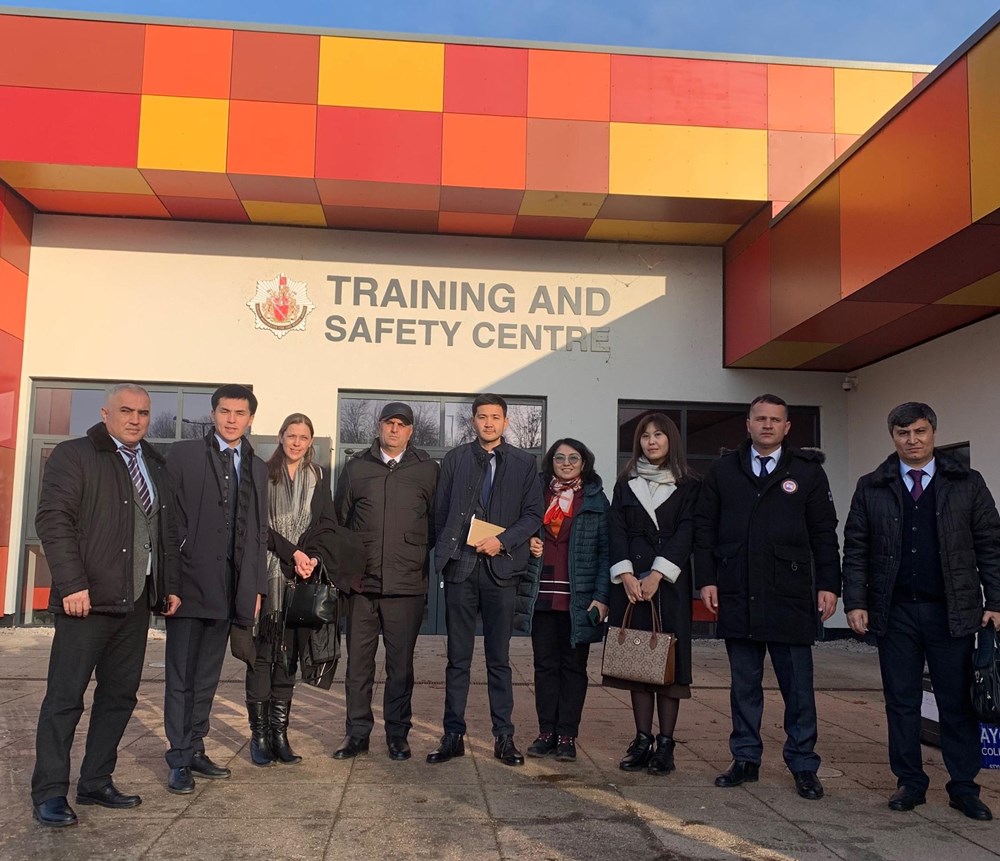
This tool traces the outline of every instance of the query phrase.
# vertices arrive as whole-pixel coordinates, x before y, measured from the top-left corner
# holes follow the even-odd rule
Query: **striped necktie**
[[[152,512],[152,497],[149,487],[140,470],[137,461],[137,451],[123,446],[119,448],[119,452],[125,457],[129,474],[136,490],[138,498],[147,516]]]

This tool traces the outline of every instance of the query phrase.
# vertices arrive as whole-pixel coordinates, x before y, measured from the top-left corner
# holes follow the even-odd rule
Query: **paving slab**
[[[344,736],[343,664],[332,690],[297,687],[289,736],[303,763],[257,768],[249,762],[243,667],[229,656],[226,661],[206,746],[211,756],[234,771],[229,781],[197,780],[193,795],[173,796],[164,789],[163,632],[150,633],[137,708],[124,736],[115,777],[122,789],[142,794],[143,805],[127,812],[83,806],[77,827],[50,831],[31,821],[28,789],[34,761],[35,720],[44,692],[51,635],[48,629],[0,629],[0,857],[4,861],[179,861],[184,858],[217,861],[387,861],[688,861],[885,861],[974,861],[1000,857],[1000,824],[971,822],[947,806],[946,773],[938,749],[924,747],[925,767],[932,781],[927,804],[908,814],[889,812],[885,802],[897,784],[887,765],[884,713],[876,651],[861,644],[822,643],[815,648],[819,741],[826,798],[815,802],[799,799],[781,757],[783,704],[770,670],[765,674],[764,753],[760,782],[728,790],[714,787],[714,777],[730,763],[728,664],[722,643],[695,642],[693,697],[682,704],[676,733],[676,771],[666,776],[622,772],[617,766],[634,734],[628,692],[600,687],[600,648],[592,652],[589,691],[574,764],[532,759],[518,769],[494,760],[482,643],[477,643],[467,715],[466,756],[432,767],[424,759],[440,738],[446,656],[444,637],[421,637],[417,647],[410,761],[391,762],[385,749],[381,702],[385,686],[380,654],[373,706],[375,724],[369,753],[341,763],[329,757]],[[512,642],[516,738],[523,751],[537,734],[530,640],[519,638]],[[1000,772],[982,772],[982,798],[1000,814]],[[90,714],[86,712],[75,737],[71,779],[74,787]]]

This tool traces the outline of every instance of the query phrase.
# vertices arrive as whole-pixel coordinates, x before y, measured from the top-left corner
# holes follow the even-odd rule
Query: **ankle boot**
[[[269,766],[274,764],[274,757],[271,750],[269,721],[270,713],[270,702],[248,702],[247,707],[251,736],[250,753],[252,764],[259,766]]]
[[[675,745],[673,738],[658,734],[656,738],[656,748],[649,760],[647,770],[649,774],[667,774],[675,770],[675,765],[673,756]]]
[[[628,771],[638,771],[646,768],[652,755],[654,739],[652,735],[639,731],[627,750],[625,758],[619,763],[619,768]]]
[[[272,700],[270,717],[271,739],[271,747],[273,755],[281,762],[287,764],[295,764],[301,762],[302,757],[295,754],[288,743],[287,734],[291,701],[284,701]]]

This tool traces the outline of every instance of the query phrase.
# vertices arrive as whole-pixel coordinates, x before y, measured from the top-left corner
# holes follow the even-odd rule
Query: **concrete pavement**
[[[939,750],[924,747],[932,782],[927,804],[910,813],[889,812],[885,801],[896,785],[886,762],[885,725],[876,652],[860,644],[833,642],[815,648],[824,800],[800,800],[781,760],[781,701],[772,675],[766,677],[765,750],[760,783],[727,790],[714,788],[713,777],[729,763],[728,663],[721,642],[695,641],[695,696],[681,706],[675,773],[665,777],[625,774],[616,765],[634,733],[627,693],[599,686],[600,646],[592,651],[590,688],[575,763],[529,760],[524,768],[506,768],[493,759],[481,642],[478,646],[468,713],[470,731],[465,758],[430,767],[423,759],[439,738],[445,658],[444,637],[422,637],[417,648],[412,761],[390,762],[378,728],[369,754],[341,763],[328,757],[343,735],[344,695],[339,680],[329,692],[298,686],[289,737],[304,763],[260,769],[249,764],[241,664],[228,658],[213,715],[209,755],[234,769],[230,781],[199,780],[193,796],[173,796],[165,790],[164,738],[162,730],[163,634],[151,631],[138,707],[123,742],[115,781],[123,790],[142,794],[143,804],[130,812],[78,807],[79,827],[46,830],[31,820],[28,787],[34,756],[34,726],[44,687],[51,631],[46,629],[0,629],[0,860],[77,861],[156,859],[360,861],[379,859],[566,861],[631,861],[844,859],[848,861],[976,861],[1000,857],[1000,823],[976,823],[948,808]],[[535,736],[530,641],[521,638],[512,643],[517,739],[522,751]],[[983,798],[1000,818],[1000,772],[982,772]],[[85,714],[74,749],[74,781],[87,725]],[[382,690],[380,671],[375,693],[377,721]]]

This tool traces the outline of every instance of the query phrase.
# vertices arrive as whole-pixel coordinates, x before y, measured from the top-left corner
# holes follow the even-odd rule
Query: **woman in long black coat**
[[[609,527],[612,590],[609,625],[621,626],[627,607],[632,607],[630,627],[652,631],[652,609],[655,604],[664,632],[676,634],[675,679],[671,685],[650,685],[604,676],[605,686],[630,690],[636,734],[619,766],[626,771],[646,770],[651,774],[666,774],[674,769],[674,732],[681,699],[690,698],[691,670],[691,631],[693,511],[700,483],[686,461],[676,425],[662,412],[644,416],[636,428],[631,459],[619,477],[614,490]],[[655,709],[659,731],[654,740],[652,725]]]

